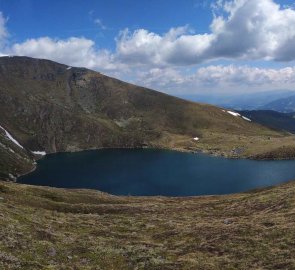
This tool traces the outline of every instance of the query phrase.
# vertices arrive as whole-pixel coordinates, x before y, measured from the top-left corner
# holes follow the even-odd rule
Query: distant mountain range
[[[295,91],[287,90],[275,90],[271,91],[266,91],[247,94],[209,94],[185,95],[180,95],[179,97],[189,100],[207,103],[226,108],[237,110],[260,110],[258,109],[267,110],[275,110],[283,112],[290,112],[295,111]]]
[[[291,95],[293,96],[285,97],[281,98],[268,103],[260,107],[259,109],[266,110],[272,110],[285,113],[295,112],[295,95]]]

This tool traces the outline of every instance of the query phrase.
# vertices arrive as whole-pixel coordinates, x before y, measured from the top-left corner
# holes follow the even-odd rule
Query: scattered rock
[[[243,147],[237,147],[233,149],[232,148],[232,153],[236,155],[239,155],[243,153],[244,151],[245,153],[245,148]]]
[[[4,263],[12,265],[16,266],[15,267],[15,269],[19,269],[20,265],[20,263],[17,257],[14,256],[10,254],[0,251],[0,263],[4,264]]]
[[[81,264],[87,264],[89,261],[85,258],[84,257],[81,261]]]
[[[48,255],[52,257],[56,256],[56,249],[54,247],[50,247],[48,251]]]
[[[225,219],[224,222],[224,224],[229,225],[233,223],[233,221],[229,219]]]

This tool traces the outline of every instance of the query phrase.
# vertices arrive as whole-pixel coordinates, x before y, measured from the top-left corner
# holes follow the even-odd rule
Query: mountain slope
[[[254,192],[222,196],[194,197],[179,198],[151,197],[113,196],[93,190],[71,190],[31,186],[0,181],[0,269],[20,269],[24,270],[51,269],[145,269],[153,270],[192,269],[295,269],[295,214],[295,182]]]
[[[27,151],[44,151],[51,153],[62,151],[75,151],[85,149],[95,149],[103,147],[140,147],[144,146],[199,151],[221,154],[227,156],[236,156],[249,157],[267,151],[271,151],[283,145],[295,145],[294,137],[274,131],[230,114],[222,109],[209,105],[190,102],[155,91],[123,82],[84,68],[75,68],[49,61],[24,57],[0,57],[0,125],[11,133]],[[1,163],[5,158],[0,156]],[[199,140],[193,140],[197,136]]]
[[[259,109],[264,110],[272,110],[280,112],[285,113],[295,112],[295,95],[292,95],[292,96],[279,99],[278,99],[267,104],[259,108]]]
[[[276,111],[266,110],[254,110],[252,111],[240,111],[241,114],[247,117],[256,122],[274,129],[280,130],[284,130],[293,133],[295,133],[295,120],[294,113],[281,113]]]
[[[35,168],[34,155],[26,150],[20,147],[10,139],[7,136],[5,131],[0,127],[0,178],[4,179],[6,178],[12,180],[16,180],[15,176],[26,173],[31,170]]]

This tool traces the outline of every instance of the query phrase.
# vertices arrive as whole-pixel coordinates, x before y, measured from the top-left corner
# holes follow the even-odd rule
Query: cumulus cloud
[[[295,80],[295,67],[290,67],[278,69],[266,69],[253,67],[243,66],[234,66],[236,65],[223,66],[217,65],[219,66],[210,66],[199,69],[193,77],[194,79],[203,83],[210,84],[227,84],[235,86],[242,84],[245,86],[255,86],[268,85],[273,84],[290,85],[294,84]]]
[[[126,30],[121,34],[117,40],[117,52],[121,59],[137,64],[172,65],[186,65],[197,64],[203,61],[222,58],[231,59],[258,59],[284,61],[290,61],[295,59],[295,11],[288,7],[283,8],[271,0],[235,0],[233,1],[217,1],[214,6],[214,18],[211,25],[211,32],[203,34],[189,34],[186,27],[171,29],[168,33],[161,35],[142,29],[137,30],[132,33]]]
[[[123,31],[117,40],[117,53],[120,60],[138,64],[146,64],[158,66],[164,66],[168,64],[190,64],[199,62],[199,59],[210,44],[212,37],[211,35],[188,35],[187,32],[188,27],[180,27],[176,28],[173,28],[168,32],[162,36],[146,31],[148,30],[141,29],[137,30],[131,34],[127,29]]]
[[[152,68],[152,69],[145,71],[138,71],[137,70],[135,83],[141,84],[145,86],[160,89],[167,89],[165,90],[173,89],[179,85],[181,86],[188,85],[188,84],[190,80],[189,76],[186,75],[181,73],[180,71],[173,68],[166,68],[162,69],[158,68]]]
[[[112,70],[117,69],[123,65],[119,63],[115,63],[114,56],[107,50],[96,50],[94,41],[84,38],[80,38],[72,37],[68,39],[64,40],[54,39],[47,37],[43,37],[36,39],[29,39],[22,43],[17,43],[12,46],[8,51],[11,55],[22,55],[39,58],[50,59],[59,62],[74,66],[78,66],[97,69],[106,70]]]
[[[224,91],[237,91],[244,90],[251,91],[273,89],[289,89],[294,90],[295,78],[295,67],[289,67],[277,69],[267,68],[259,68],[246,66],[226,65],[228,66],[218,65],[212,65],[200,68],[193,72],[185,72],[181,69],[167,68],[162,69],[156,68],[143,72],[138,72],[136,83],[141,84],[148,87],[165,90],[167,92],[174,93],[178,92],[185,93],[196,93],[208,90],[219,92]]]
[[[124,64],[130,66],[146,66],[156,68],[161,68],[169,66],[185,66],[198,64],[206,61],[220,59],[258,59],[280,61],[290,61],[295,59],[295,11],[289,7],[282,7],[271,0],[238,0],[226,1],[218,0],[213,6],[214,17],[210,27],[211,31],[204,34],[193,34],[188,26],[173,28],[161,35],[144,29],[138,29],[132,32],[127,29],[121,31],[116,39],[116,50],[112,52],[105,50],[97,51],[92,40],[74,37],[64,40],[57,40],[46,37],[28,40],[12,46],[11,53],[40,57],[45,57],[71,64],[76,64],[94,68],[103,66],[107,69]],[[0,38],[5,38],[7,34],[5,27],[5,18],[0,13]],[[101,27],[105,27],[98,18],[96,23]],[[105,64],[106,59],[110,64]]]
[[[146,64],[158,66],[163,66],[169,63],[179,65],[198,63],[211,43],[213,36],[205,34],[203,35],[188,35],[189,29],[186,25],[185,27],[172,28],[169,32],[161,36],[143,29],[136,30],[132,33],[127,29],[121,32],[117,40],[117,49],[116,53],[119,60],[130,63],[139,64]]]
[[[289,46],[290,42],[295,46],[295,11],[289,8],[281,9],[279,5],[270,0],[235,0],[237,1],[227,2],[223,5],[224,10],[228,13],[228,18],[219,17],[215,17],[211,27],[215,37],[207,53],[212,58],[218,57],[233,58],[256,59],[266,59],[286,61],[295,59],[295,51],[286,53],[283,48]],[[214,26],[217,22],[218,27]]]
[[[55,40],[48,38],[31,39],[13,46],[11,52],[15,54],[21,54],[39,57],[46,57],[72,64],[86,65],[88,67],[100,67],[105,65],[101,63],[105,60],[109,60],[111,64],[107,64],[107,69],[119,64],[125,64],[129,66],[146,66],[156,68],[161,68],[169,66],[186,66],[217,59],[234,59],[288,61],[295,60],[295,11],[289,7],[282,7],[271,0],[238,0],[226,1],[218,0],[213,6],[214,17],[210,27],[211,31],[204,34],[193,34],[188,26],[172,28],[166,33],[160,35],[144,29],[138,29],[132,32],[127,29],[120,32],[116,39],[116,49],[113,53],[106,50],[100,51],[95,50],[95,45],[93,41],[85,38],[70,38],[66,40]],[[0,32],[0,37],[7,33],[4,26]],[[1,15],[0,22],[5,26],[5,19]],[[104,28],[101,20],[97,19],[97,24]],[[84,58],[89,57],[89,62]]]

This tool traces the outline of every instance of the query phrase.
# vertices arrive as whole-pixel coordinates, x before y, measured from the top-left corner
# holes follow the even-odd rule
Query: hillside
[[[92,190],[70,190],[31,186],[0,181],[0,269],[44,269],[144,269],[205,269],[295,269],[295,226],[295,182],[259,191],[233,195],[221,196],[175,198],[161,197],[118,197]]]
[[[294,113],[281,113],[276,111],[266,110],[254,110],[252,111],[240,111],[241,114],[247,117],[256,122],[268,127],[279,130],[284,130],[293,133],[295,133],[295,120]]]
[[[291,95],[293,96],[281,98],[273,101],[259,108],[259,109],[264,110],[272,110],[280,112],[285,113],[295,112],[295,95]]]
[[[220,108],[204,104],[190,102],[148,89],[123,82],[84,68],[70,67],[50,61],[23,57],[0,57],[0,125],[15,138],[24,149],[17,149],[22,153],[21,160],[22,165],[14,164],[12,172],[7,157],[13,153],[3,145],[12,144],[1,129],[0,132],[5,143],[0,145],[1,152],[0,161],[1,174],[8,178],[7,172],[11,172],[16,176],[34,167],[34,163],[31,151],[44,151],[51,153],[62,151],[77,151],[87,149],[95,149],[105,147],[141,147],[145,146],[175,149],[190,151],[201,151],[233,157],[254,157],[259,154],[279,149],[283,146],[294,148],[295,142],[294,136],[287,135],[264,127],[228,113]],[[197,136],[199,140],[193,140]]]
[[[6,133],[2,130],[0,125],[0,178],[8,179],[12,180],[16,180],[16,176],[19,174],[24,174],[30,171],[35,168],[35,163],[34,159],[35,159],[34,155],[25,149],[22,148],[17,145],[7,137]]]

